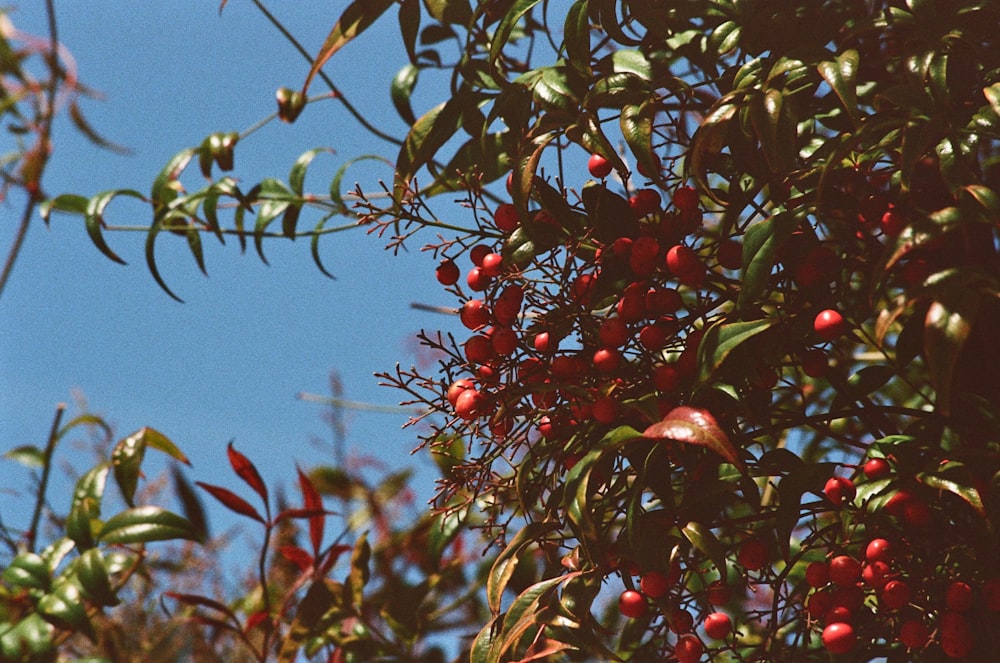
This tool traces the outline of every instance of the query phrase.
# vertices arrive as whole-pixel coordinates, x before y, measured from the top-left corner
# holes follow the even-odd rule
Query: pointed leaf
[[[369,564],[371,556],[371,547],[367,540],[367,534],[363,534],[355,543],[351,556],[349,578],[348,584],[350,588],[353,605],[359,610],[363,604],[363,591],[370,578]]]
[[[643,437],[654,440],[672,440],[676,442],[704,446],[739,468],[744,470],[744,464],[737,450],[709,411],[687,406],[680,406],[672,410],[659,422],[648,427],[643,433]]]
[[[36,469],[43,467],[45,455],[41,449],[32,445],[22,445],[9,450],[4,453],[3,457],[16,462],[29,468]]]
[[[183,303],[183,300],[176,295],[166,284],[159,272],[155,257],[155,244],[156,238],[161,229],[161,221],[158,220],[153,223],[148,231],[145,246],[145,255],[147,267],[157,284],[166,294],[179,303]]]
[[[744,236],[742,285],[738,298],[737,305],[740,310],[747,310],[764,293],[781,249],[799,225],[799,219],[791,212],[781,212],[748,228]]]
[[[840,100],[853,122],[857,125],[859,114],[857,96],[857,77],[860,59],[859,54],[856,50],[850,49],[837,56],[835,60],[823,62],[818,65],[819,72]]]
[[[47,562],[39,555],[32,552],[21,552],[10,561],[0,576],[2,580],[13,588],[42,589],[48,589],[51,582],[51,575]]]
[[[228,489],[198,481],[194,483],[208,492],[225,506],[236,513],[249,517],[261,523],[266,523],[265,519],[261,516],[257,509],[248,502]]]
[[[707,381],[716,372],[735,349],[745,342],[774,325],[775,320],[770,317],[758,320],[728,323],[722,322],[710,326],[703,337],[698,350],[698,362],[700,373],[699,381]]]
[[[129,509],[114,516],[105,522],[98,535],[98,539],[103,543],[116,544],[146,543],[151,542],[183,539],[199,541],[197,529],[183,517],[156,506],[148,505]]]
[[[686,168],[689,172],[700,190],[716,203],[723,203],[711,189],[708,180],[708,170],[714,166],[715,162],[725,145],[730,122],[736,114],[737,106],[731,103],[726,103],[713,110],[705,119],[694,135],[685,163]]]
[[[551,521],[537,521],[528,523],[511,540],[494,562],[487,580],[487,599],[491,612],[495,615],[500,613],[502,595],[516,568],[519,558],[525,547],[537,541],[546,535],[559,529],[559,523]]]
[[[330,58],[345,45],[367,29],[391,6],[396,3],[392,0],[354,0],[343,12],[328,35],[314,61],[303,85],[301,93],[305,95],[313,78]]]
[[[497,65],[499,58],[511,35],[520,21],[534,6],[542,0],[516,0],[512,6],[506,12],[501,19],[494,32],[490,47],[489,61],[495,80],[499,83],[503,84],[507,82],[500,74]]]
[[[936,301],[931,303],[926,313],[924,333],[924,349],[930,375],[937,392],[936,407],[943,415],[949,415],[950,408],[951,385],[956,363],[970,333],[980,306],[980,296],[974,291],[962,290],[954,293],[952,301],[944,302]]]
[[[113,449],[111,459],[115,479],[121,491],[126,504],[130,507],[134,506],[134,496],[137,486],[146,447],[144,437],[140,432],[119,441]]]
[[[323,501],[318,491],[309,476],[297,467],[299,486],[303,496],[303,505],[306,510],[311,510],[319,512],[309,518],[309,533],[314,557],[318,557],[324,533],[325,515],[321,515],[323,511]]]
[[[398,72],[391,83],[390,96],[393,104],[398,114],[409,125],[416,124],[416,117],[413,112],[410,99],[419,77],[419,68],[409,62]]]
[[[700,523],[692,521],[687,523],[681,530],[685,538],[697,549],[706,555],[716,567],[722,579],[727,576],[727,564],[725,550],[710,528]]]
[[[102,551],[97,548],[92,548],[82,553],[77,563],[77,574],[83,590],[89,598],[97,604],[103,606],[115,606],[121,602],[112,588],[108,570],[104,560]]]
[[[104,226],[103,213],[109,203],[116,197],[125,196],[143,200],[142,194],[137,191],[128,189],[122,189],[103,192],[91,198],[88,202],[85,212],[85,227],[92,242],[104,255],[113,261],[123,265],[127,263],[121,258],[108,246],[103,237],[102,230]]]
[[[234,446],[234,442],[231,440],[227,446],[227,456],[230,464],[235,473],[260,496],[262,500],[266,503],[268,502],[268,491],[266,485],[263,480],[256,467],[245,455],[237,451]]]
[[[80,588],[71,582],[63,581],[54,586],[51,592],[43,596],[38,603],[38,611],[43,617],[61,627],[80,632],[87,636],[92,642],[96,642],[96,636],[83,602]]]

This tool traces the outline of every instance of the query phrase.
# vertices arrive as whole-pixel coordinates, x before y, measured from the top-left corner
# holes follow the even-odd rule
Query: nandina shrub
[[[409,127],[384,196],[354,192],[359,223],[398,249],[429,228],[437,234],[424,248],[438,261],[472,258],[465,280],[442,279],[464,326],[419,335],[440,360],[436,371],[400,368],[381,377],[425,409],[417,435],[430,452],[449,459],[433,507],[458,521],[474,513],[499,554],[485,585],[490,618],[469,646],[472,661],[529,660],[547,654],[596,660],[682,659],[824,661],[832,654],[895,660],[988,659],[999,643],[994,599],[956,612],[955,582],[994,598],[1000,480],[1000,349],[992,337],[1000,319],[997,223],[1000,218],[1000,9],[991,2],[701,2],[543,3],[536,1],[419,3],[399,2],[401,34],[411,60],[393,83],[394,103]],[[199,196],[153,198],[154,211],[188,202],[185,213],[196,216],[203,200],[232,197],[243,212],[258,205],[257,248],[275,217],[292,238],[302,206],[325,204],[300,192],[311,154],[292,171],[299,190],[283,191],[272,182],[249,197],[221,180]],[[293,121],[319,66],[395,4],[352,3],[319,53],[299,97],[279,92],[279,117]],[[417,71],[437,68],[453,73],[448,99],[417,117],[410,104]],[[739,628],[723,641],[671,630],[682,611],[701,625],[721,604]],[[429,199],[445,191],[460,199],[467,223],[443,223]],[[640,579],[655,572],[671,580],[664,595],[645,596]],[[460,56],[453,72],[439,51],[452,34]],[[325,213],[347,213],[337,187]],[[891,555],[867,552],[875,540],[891,541]],[[202,152],[201,166],[209,177],[215,155]]]

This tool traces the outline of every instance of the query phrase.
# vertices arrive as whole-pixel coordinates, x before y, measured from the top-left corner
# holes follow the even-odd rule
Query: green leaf
[[[305,595],[295,608],[295,615],[287,635],[283,640],[278,659],[280,663],[293,663],[298,660],[299,650],[306,639],[326,630],[338,615],[349,616],[352,612],[344,605],[344,588],[340,583],[324,578],[312,583]]]
[[[822,62],[818,66],[820,74],[829,85],[840,100],[851,119],[857,125],[859,121],[859,112],[857,98],[857,77],[860,59],[859,53],[855,49],[850,49],[837,56],[835,60]]]
[[[629,73],[645,81],[651,81],[653,76],[651,64],[645,54],[641,50],[627,49],[615,50],[611,55],[612,67],[614,72],[621,73]]]
[[[409,58],[411,62],[415,62],[417,58],[416,49],[416,42],[419,31],[421,13],[419,0],[403,0],[400,5],[398,16],[398,22],[403,43]]]
[[[87,197],[75,194],[63,194],[44,201],[40,206],[40,214],[47,224],[52,211],[57,211],[74,214],[82,216],[86,214],[86,211],[89,200]]]
[[[392,102],[398,114],[409,126],[417,122],[411,106],[410,99],[419,77],[419,68],[412,64],[408,63],[398,72],[391,83],[390,94]]]
[[[55,627],[44,619],[40,614],[33,612],[0,634],[0,658],[11,661],[37,660],[42,661],[53,660],[49,655],[54,649],[54,643]],[[37,658],[26,659],[26,654]]]
[[[31,552],[21,552],[12,559],[2,573],[2,581],[15,588],[41,589],[46,590],[51,584],[51,574],[47,562],[38,554]]]
[[[650,174],[651,179],[660,180],[660,162],[653,150],[652,145],[653,122],[657,110],[655,101],[647,99],[639,105],[631,105],[623,107],[620,119],[621,131],[632,153],[635,157],[642,171]]]
[[[313,62],[302,88],[302,94],[305,95],[313,78],[331,57],[344,46],[363,32],[369,27],[391,6],[395,4],[394,0],[354,0],[343,12],[328,35]]]
[[[91,548],[83,553],[77,562],[76,573],[85,594],[98,605],[105,606],[119,605],[120,601],[111,586],[108,570],[103,557],[102,551],[97,548]]]
[[[5,452],[3,457],[16,462],[29,468],[36,469],[43,467],[45,455],[42,450],[32,445],[23,445],[9,450]]]
[[[295,198],[301,198],[304,194],[304,182],[307,170],[314,158],[321,153],[332,153],[331,149],[323,147],[318,147],[307,151],[298,157],[290,170],[288,179],[289,187]]]
[[[157,175],[151,187],[150,200],[156,205],[165,205],[174,200],[178,195],[178,187],[176,181],[198,151],[196,148],[188,148],[176,154],[168,161],[166,165]]]
[[[199,533],[189,520],[160,507],[147,505],[128,509],[114,516],[104,523],[97,537],[101,542],[109,544],[125,544],[184,539],[188,540],[199,541]]]
[[[1000,81],[984,88],[983,89],[983,93],[994,113],[998,116],[1000,116]]]
[[[424,0],[424,3],[430,15],[437,20],[446,23],[464,25],[468,24],[469,20],[473,14],[469,4],[469,0]]]
[[[80,632],[87,636],[92,642],[96,642],[96,636],[82,600],[81,589],[70,581],[63,581],[56,584],[50,593],[43,596],[38,603],[38,611],[47,620],[58,626]]]
[[[589,76],[591,71],[590,62],[590,24],[588,12],[589,6],[589,0],[576,0],[567,12],[564,24],[563,38],[568,64],[582,75]]]
[[[715,166],[716,161],[727,141],[726,139],[729,128],[729,124],[735,115],[738,108],[734,103],[725,103],[715,108],[705,119],[692,138],[692,143],[685,161],[685,166],[700,190],[715,202],[722,205],[722,201],[712,191],[708,181],[708,171]]]
[[[925,317],[924,338],[924,349],[929,372],[937,393],[936,406],[941,413],[947,416],[950,410],[951,385],[956,363],[972,328],[981,303],[980,295],[974,291],[957,290],[947,302],[935,301],[930,304]]]
[[[521,19],[536,5],[542,0],[516,0],[509,10],[502,17],[494,32],[490,45],[489,60],[494,79],[501,84],[505,84],[506,80],[499,74],[497,64],[502,52],[515,28]]]
[[[457,132],[461,125],[461,107],[456,100],[452,99],[433,108],[413,124],[397,157],[396,166],[396,199],[400,200],[407,189],[412,178],[420,168],[429,162],[443,145]]]
[[[559,523],[551,521],[538,521],[529,523],[521,529],[507,545],[494,562],[487,580],[487,603],[494,616],[500,613],[503,592],[514,573],[522,552],[527,546],[537,541],[548,534],[559,529]]]
[[[132,197],[144,201],[142,194],[137,191],[129,189],[121,189],[104,192],[96,195],[88,201],[85,212],[85,226],[92,243],[107,257],[113,261],[123,265],[127,263],[115,253],[105,242],[102,232],[104,225],[103,213],[109,203],[115,198],[121,196]]]
[[[727,563],[724,548],[709,527],[697,522],[687,522],[681,530],[685,538],[697,549],[706,555],[716,567],[721,578],[725,578],[727,574]]]
[[[166,284],[161,275],[158,268],[155,257],[155,245],[156,239],[162,227],[162,220],[156,219],[147,232],[145,247],[145,255],[147,268],[157,284],[166,294],[179,303],[183,303],[183,300],[176,295]]]
[[[744,236],[742,285],[737,302],[737,309],[746,310],[752,306],[765,291],[780,250],[799,226],[799,218],[791,212],[783,211],[759,223],[749,227]]]
[[[110,464],[102,463],[85,473],[76,483],[72,503],[65,526],[67,536],[82,549],[91,548],[94,544],[94,528],[100,518],[101,508],[107,477],[111,469]]]
[[[700,371],[699,381],[706,382],[716,373],[733,351],[743,343],[776,324],[774,318],[765,318],[758,320],[728,323],[722,322],[714,324],[708,328],[703,337],[698,350],[698,363]]]
[[[659,441],[671,440],[676,442],[704,446],[742,470],[745,467],[737,449],[709,411],[687,406],[679,406],[667,413],[662,420],[646,428],[642,436],[648,439]]]
[[[369,580],[370,576],[369,563],[371,556],[371,547],[367,540],[367,535],[363,534],[355,543],[351,556],[348,586],[354,607],[360,610],[363,603],[363,591]]]

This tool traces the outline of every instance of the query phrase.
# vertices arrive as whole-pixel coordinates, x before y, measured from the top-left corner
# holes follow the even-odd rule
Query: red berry
[[[897,610],[907,605],[912,597],[912,590],[907,582],[900,580],[890,580],[882,589],[879,594],[880,601],[882,605],[891,610]]]
[[[470,420],[481,417],[485,412],[485,408],[487,401],[486,397],[481,393],[474,389],[469,388],[463,391],[457,396],[455,407],[456,413],[461,419]]]
[[[638,618],[644,615],[648,608],[645,597],[637,591],[633,590],[626,590],[620,595],[618,604],[620,613],[629,618]]]
[[[955,612],[946,612],[941,615],[939,623],[941,638],[941,647],[945,654],[952,658],[960,659],[964,658],[970,654],[975,644],[975,638],[972,628],[964,616]]]
[[[693,617],[689,611],[682,609],[676,609],[671,612],[670,617],[668,621],[670,630],[677,634],[689,633],[693,628],[694,621]]]
[[[865,556],[866,561],[870,562],[881,561],[887,563],[891,562],[892,558],[892,547],[889,541],[883,538],[877,538],[871,540],[866,547]]]
[[[498,326],[493,329],[490,335],[491,343],[494,351],[499,355],[508,356],[514,353],[518,346],[518,336],[510,327]]]
[[[831,477],[826,483],[824,489],[824,493],[828,500],[832,503],[839,506],[853,501],[856,495],[856,489],[854,484],[850,479],[843,477]]]
[[[602,344],[607,347],[621,347],[625,345],[630,337],[630,332],[625,321],[618,317],[612,317],[604,320],[601,324],[598,330],[598,336]]]
[[[837,311],[832,309],[827,309],[820,312],[815,318],[813,326],[815,331],[819,337],[825,341],[831,341],[843,335],[847,331],[848,327],[846,322],[842,315]]]
[[[596,153],[591,155],[588,161],[588,170],[593,177],[601,179],[606,177],[612,172],[612,164],[602,155]]]
[[[844,654],[850,652],[854,647],[856,643],[856,636],[853,627],[847,623],[839,622],[828,624],[824,629],[821,638],[825,648],[832,653],[837,654]]]
[[[483,244],[474,246],[470,251],[469,254],[470,259],[474,266],[480,267],[485,256],[492,252],[491,248]]]
[[[467,340],[464,345],[464,349],[467,360],[473,364],[486,364],[493,356],[494,352],[491,340],[487,335],[474,335]]]
[[[751,571],[758,570],[764,567],[769,562],[769,553],[767,545],[763,540],[756,538],[752,538],[743,542],[738,553],[738,562],[744,568]]]
[[[519,227],[520,223],[520,219],[516,208],[513,204],[505,203],[498,206],[494,214],[494,224],[501,232],[510,233]]]
[[[467,274],[467,284],[471,290],[479,292],[484,291],[490,285],[492,278],[482,268],[477,266],[472,268]]]
[[[646,316],[650,318],[655,318],[667,314],[673,314],[683,306],[683,300],[681,295],[676,289],[670,288],[666,288],[654,287],[649,289],[646,294],[644,302],[645,306]]]
[[[860,579],[862,570],[860,562],[848,555],[840,555],[830,560],[829,569],[830,580],[836,585],[843,587],[851,587],[856,585]]]
[[[707,598],[709,603],[714,606],[720,606],[728,603],[732,596],[732,588],[722,580],[715,580],[707,587]]]
[[[458,280],[460,276],[460,272],[458,267],[451,259],[445,259],[437,266],[435,274],[439,283],[446,286],[454,285]]]
[[[608,373],[617,370],[621,361],[621,355],[616,349],[610,348],[601,348],[595,352],[592,359],[594,368],[599,372]]]
[[[890,579],[891,569],[889,565],[885,562],[880,560],[875,560],[864,565],[862,572],[862,579],[865,584],[876,590],[881,590]]]
[[[810,595],[806,602],[806,609],[809,615],[815,618],[819,618],[825,615],[834,605],[832,594],[829,590],[823,590]]]
[[[699,196],[696,190],[689,186],[682,186],[675,190],[672,196],[672,200],[673,206],[682,211],[696,209],[698,208],[700,203]]]
[[[661,198],[660,194],[654,189],[645,188],[637,191],[629,200],[629,204],[636,218],[640,219],[648,215],[660,211]]]
[[[793,271],[793,278],[799,287],[807,289],[829,284],[836,277],[840,262],[836,254],[829,248],[825,246],[816,246],[807,252],[796,265]]]
[[[816,588],[824,587],[829,581],[829,568],[826,562],[815,561],[809,564],[806,569],[805,576],[807,582],[811,587]]]
[[[697,275],[701,276],[704,272],[704,267],[694,250],[689,247],[679,244],[672,247],[667,251],[666,258],[666,263],[668,268],[674,276],[683,281],[687,278]]]
[[[490,317],[490,312],[486,305],[480,300],[468,300],[463,305],[460,311],[460,319],[464,326],[473,331],[478,329],[489,323]]]
[[[491,277],[496,277],[501,274],[503,267],[503,259],[500,253],[490,253],[483,257],[480,267],[484,275]]]
[[[891,208],[883,214],[881,218],[881,226],[882,230],[887,236],[894,237],[900,234],[906,226],[906,219],[898,210]]]
[[[704,651],[704,646],[696,636],[692,635],[685,635],[680,637],[675,645],[674,654],[679,663],[696,663],[701,657]]]
[[[554,353],[558,349],[559,343],[559,339],[555,338],[550,332],[541,332],[534,336],[533,343],[534,347],[539,353],[548,354]]]
[[[730,617],[725,613],[719,612],[715,612],[708,615],[704,621],[704,628],[707,635],[712,638],[718,640],[725,639],[732,631],[732,623]]]
[[[681,375],[677,368],[671,364],[665,364],[654,367],[653,375],[654,385],[659,391],[666,392],[671,392],[679,386],[681,379]]]
[[[931,509],[927,502],[921,499],[914,498],[904,505],[902,517],[905,523],[911,527],[920,528],[925,527],[930,523],[931,515]]]
[[[827,353],[819,349],[809,349],[802,353],[800,363],[802,369],[805,374],[810,377],[817,378],[824,376],[827,372],[829,368]]]
[[[906,621],[901,624],[899,631],[899,641],[903,643],[906,647],[913,649],[921,649],[925,647],[928,641],[930,634],[930,629],[919,619],[914,618]]]
[[[472,380],[464,378],[457,380],[450,385],[447,392],[447,398],[449,402],[453,407],[456,405],[458,397],[463,391],[474,388],[475,384]]]
[[[968,583],[961,581],[956,581],[951,583],[946,591],[945,600],[948,608],[956,612],[963,612],[967,611],[972,607],[974,600],[974,593],[972,587]]]
[[[864,464],[863,469],[865,476],[871,480],[876,480],[888,477],[891,473],[891,466],[887,460],[883,458],[871,458]]]
[[[644,594],[654,599],[664,596],[670,588],[670,584],[666,575],[657,571],[649,571],[640,578],[640,588]]]

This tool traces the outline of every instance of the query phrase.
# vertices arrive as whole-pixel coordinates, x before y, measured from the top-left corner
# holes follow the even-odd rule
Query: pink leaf
[[[742,470],[745,466],[736,448],[710,412],[706,410],[687,406],[679,406],[670,411],[661,421],[648,427],[643,433],[643,437],[654,440],[672,440],[676,442],[705,446]]]

